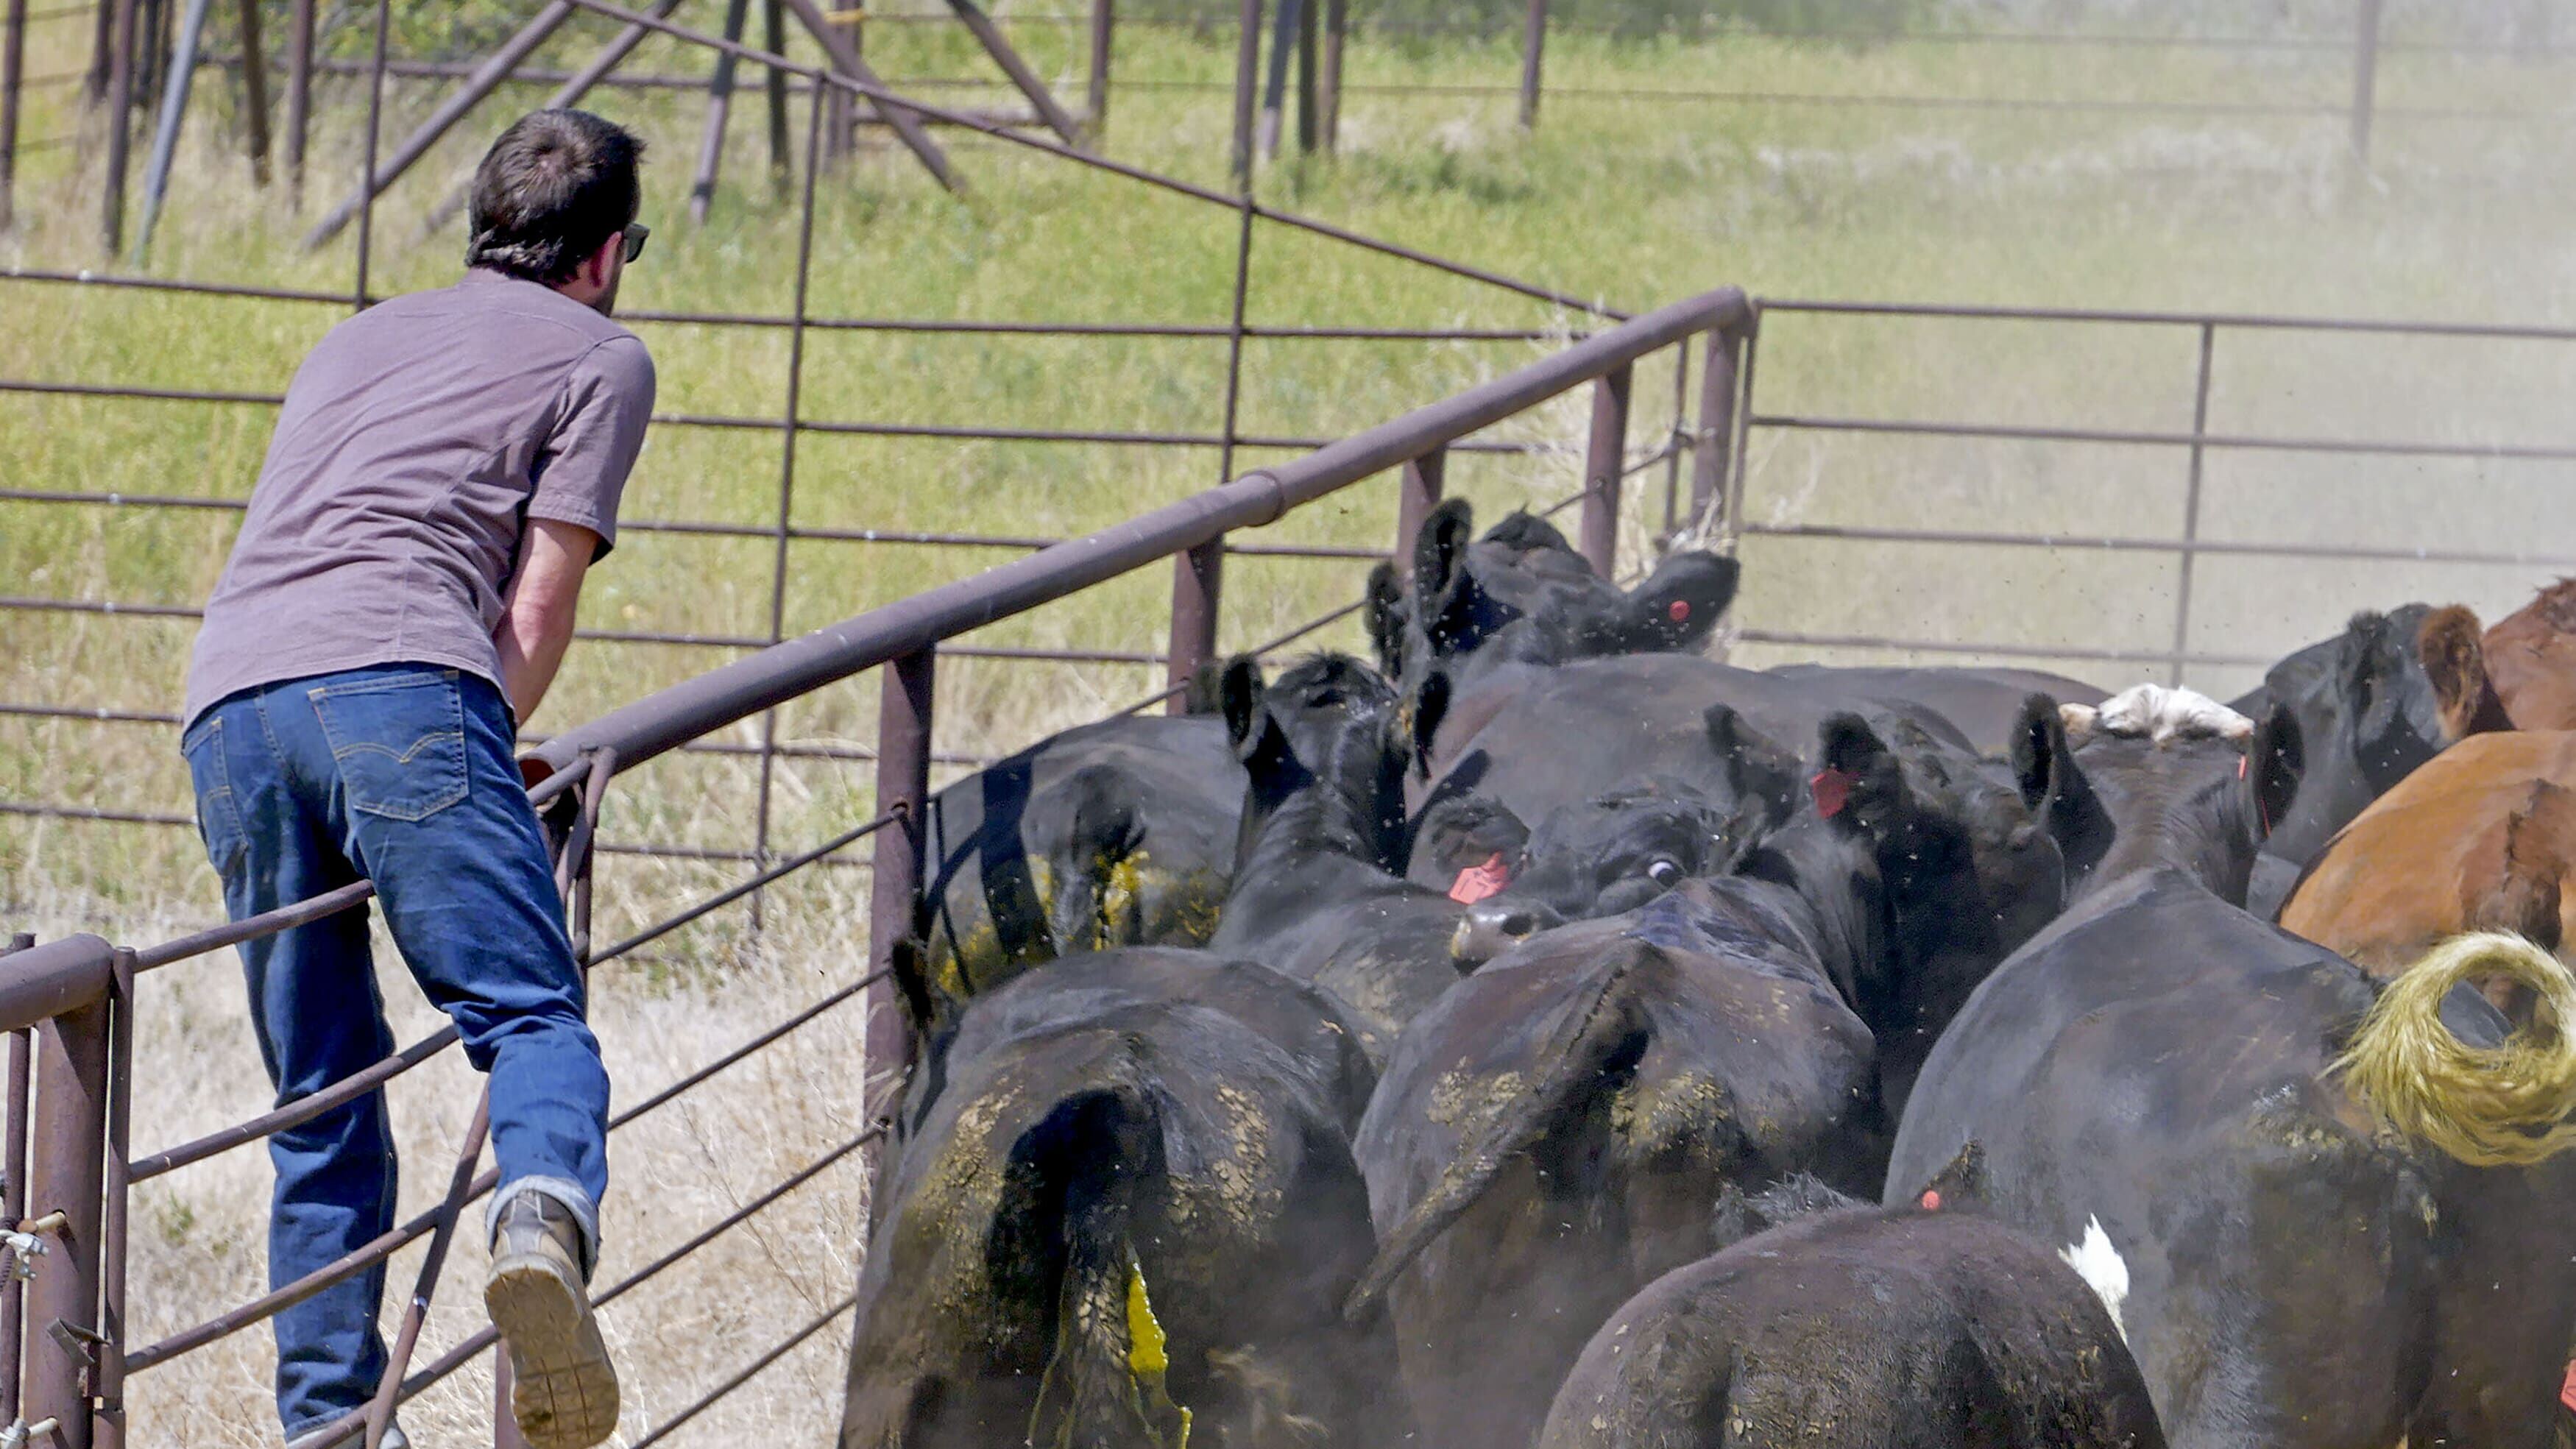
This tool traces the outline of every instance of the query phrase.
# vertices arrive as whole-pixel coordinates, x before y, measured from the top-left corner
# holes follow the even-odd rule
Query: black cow
[[[1389,1283],[1423,1433],[1455,1445],[1527,1442],[1561,1373],[1602,1315],[1657,1273],[1711,1251],[1703,1209],[1725,1185],[1809,1169],[1863,1190],[1878,1182],[1893,1116],[1929,1039],[1984,972],[2047,917],[2061,870],[2054,847],[2021,807],[1973,778],[1964,791],[1926,739],[1892,750],[1856,715],[1826,721],[1814,812],[1768,835],[1725,877],[1687,881],[1633,913],[1547,930],[1497,957],[1419,1016],[1400,1039],[1357,1141],[1385,1245],[1362,1293]],[[1979,877],[1984,869],[2016,880],[2006,904]],[[1516,1319],[1493,1314],[1495,1302],[1526,1304]],[[1980,860],[1979,834],[1994,834],[1992,859]]]
[[[1211,937],[1228,888],[1246,783],[1217,717],[1122,717],[1063,732],[945,789],[932,799],[927,824],[928,873],[915,923],[934,972],[960,993],[992,988],[1030,966],[1070,952],[1144,944],[1195,945]]]
[[[1191,951],[1148,948],[1071,956],[965,1004],[907,961],[898,962],[902,1001],[924,1040],[923,1060],[905,1094],[885,1201],[862,1272],[841,1449],[980,1449],[1018,1443],[1161,1449],[1197,1444],[1397,1444],[1405,1433],[1385,1321],[1347,1322],[1339,1311],[1372,1248],[1365,1193],[1345,1136],[1371,1081],[1348,1027],[1318,994],[1259,967]]]
[[[2088,1283],[2046,1247],[1992,1220],[1953,1211],[1859,1208],[1810,1179],[1719,1206],[1754,1234],[1654,1282],[1602,1325],[1557,1393],[1541,1449],[1788,1449],[1825,1443],[1855,1449],[2162,1449],[2164,1439],[2136,1365]]]
[[[1418,704],[1415,737],[1431,742],[1427,782],[1415,788],[1417,810],[1426,811],[1447,795],[1473,790],[1489,796],[1526,822],[1543,820],[1555,810],[1605,795],[1644,778],[1668,777],[1689,782],[1723,810],[1733,808],[1724,764],[1707,746],[1706,717],[1713,705],[1733,708],[1748,733],[1783,744],[1812,740],[1826,716],[1856,711],[1886,729],[1904,721],[1973,762],[1971,742],[1934,711],[1906,702],[1882,703],[1823,681],[1736,668],[1689,655],[1647,654],[1577,661],[1550,668],[1505,670],[1451,689],[1436,709]]]
[[[2413,603],[2384,613],[2367,611],[2354,615],[2342,634],[2290,654],[2268,671],[2264,685],[2233,703],[2238,713],[2257,718],[2276,704],[2288,707],[2300,726],[2307,764],[2294,798],[2263,843],[2248,908],[2266,920],[2276,917],[2301,871],[2333,836],[2373,801],[2441,749],[2470,733],[2513,728],[2486,677],[2480,625],[2467,608]]]
[[[2001,756],[2007,751],[2024,701],[2034,693],[2046,693],[2063,703],[2098,704],[2108,695],[2090,684],[2039,671],[2007,668],[1959,667],[1853,667],[1794,664],[1773,667],[1771,674],[1829,684],[1843,694],[1884,704],[1905,704],[1930,709],[1954,726],[1981,755]]]
[[[1401,780],[1411,758],[1394,689],[1366,666],[1344,656],[1324,655],[1301,663],[1265,690],[1258,666],[1240,660],[1225,671],[1221,695],[1228,738],[1251,783],[1233,886],[1209,949],[1269,966],[1294,979],[1316,984],[1342,1004],[1372,1059],[1382,1059],[1400,1028],[1458,978],[1449,947],[1462,906],[1443,892],[1411,884],[1399,873],[1405,830]]]
[[[2150,722],[2143,735],[2070,736],[2056,704],[2033,699],[2014,755],[2025,793],[2058,837],[2080,894],[2068,912],[1987,978],[1933,1050],[1902,1119],[1888,1180],[1892,1203],[1973,1143],[1984,1153],[1986,1210],[2067,1251],[2114,1309],[2175,1445],[2330,1449],[2543,1443],[2576,1317],[2576,1228],[2562,1208],[2571,1183],[2564,1167],[2473,1170],[2378,1128],[2333,1071],[2377,989],[2356,966],[2239,910],[2264,821],[2283,818],[2298,787],[2301,730],[2283,706],[2252,727],[2249,745]],[[2496,1042],[2504,1022],[2466,987],[2442,1001],[2443,1022],[2474,1045]],[[2441,1026],[2414,1022],[2405,1067],[2424,1075]]]
[[[1391,562],[1376,569],[1369,583],[1369,627],[1383,666],[1412,694],[1435,668],[1462,685],[1506,664],[1551,665],[1590,656],[1693,649],[1709,636],[1735,594],[1740,572],[1734,560],[1694,549],[1668,554],[1644,582],[1625,592],[1597,575],[1552,526],[1521,512],[1509,515],[1481,540],[1472,541],[1472,512],[1464,499],[1452,499],[1433,510],[1417,537],[1409,602]]]

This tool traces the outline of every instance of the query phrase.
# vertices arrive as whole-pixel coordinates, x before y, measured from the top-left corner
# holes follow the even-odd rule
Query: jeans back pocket
[[[332,752],[349,809],[395,820],[418,821],[467,798],[469,776],[461,694],[456,670],[423,671],[315,686],[307,692]]]
[[[200,833],[212,866],[229,882],[236,861],[245,849],[239,801],[231,784],[223,718],[216,716],[203,719],[183,738],[182,752],[190,772]]]

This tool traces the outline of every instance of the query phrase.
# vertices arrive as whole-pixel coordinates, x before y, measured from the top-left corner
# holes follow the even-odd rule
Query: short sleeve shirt
[[[603,556],[614,543],[620,495],[643,442],[655,395],[655,369],[641,340],[603,315],[549,287],[478,268],[453,287],[394,298],[337,325],[306,359],[290,386],[240,534],[206,609],[186,683],[187,721],[229,695],[259,685],[358,667],[411,662],[458,667],[500,684],[495,636],[529,517],[580,525],[598,535]]]

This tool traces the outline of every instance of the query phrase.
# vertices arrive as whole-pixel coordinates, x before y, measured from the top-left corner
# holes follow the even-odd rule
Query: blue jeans
[[[596,1204],[604,1190],[608,1083],[596,1040],[584,1022],[585,990],[566,935],[545,841],[513,760],[514,726],[498,689],[478,676],[421,664],[358,669],[258,687],[228,697],[195,720],[182,742],[195,789],[200,829],[235,920],[372,877],[390,937],[429,1000],[456,1021],[469,1061],[491,1077],[490,1134],[503,1194],[528,1186],[567,1203],[596,1248]],[[390,1054],[394,1047],[373,973],[365,908],[242,945],[252,1014],[264,1062],[281,1103],[317,1091]],[[272,1288],[292,1282],[392,1229],[397,1165],[381,1091],[279,1133],[269,1142],[276,1173],[268,1262]],[[385,1272],[381,1264],[277,1315],[277,1402],[289,1438],[365,1403],[387,1366],[378,1320]]]

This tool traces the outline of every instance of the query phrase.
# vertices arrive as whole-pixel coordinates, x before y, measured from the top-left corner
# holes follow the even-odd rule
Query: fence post
[[[1256,107],[1262,0],[1241,0],[1235,83],[1235,98],[1230,169],[1239,189],[1249,192],[1253,165],[1254,120]]]
[[[2215,324],[2204,321],[2200,327],[2196,388],[2184,518],[2179,559],[2175,618],[2169,683],[2177,688],[2183,683],[2184,658],[2187,650],[2204,466],[2204,452],[2212,382]]]
[[[1403,464],[1399,497],[1398,524],[1393,556],[1398,569],[1409,573],[1420,531],[1429,514],[1441,501],[1445,485],[1445,450],[1436,448]]]
[[[1104,136],[1108,104],[1115,15],[1115,0],[1094,0],[1090,17],[1087,95],[1088,131],[1095,145]]]
[[[95,1395],[94,1449],[124,1449],[126,1423],[123,1396],[127,1282],[130,1120],[133,1051],[135,952],[120,947],[115,954],[109,1006],[111,1016],[100,1242],[102,1291]]]
[[[0,232],[7,232],[13,225],[13,198],[22,92],[27,11],[27,0],[7,0],[6,35],[0,42]]]
[[[2357,0],[2358,11],[2351,124],[2351,144],[2357,159],[2367,164],[2370,155],[2375,107],[2376,72],[2381,39],[2383,0]]]
[[[1632,374],[1630,365],[1623,364],[1595,382],[1578,549],[1604,579],[1615,576],[1619,509]]]
[[[267,63],[259,12],[261,0],[242,0],[240,22],[244,93],[245,144],[257,186],[265,188],[271,180]]]
[[[1223,534],[1175,556],[1169,653],[1166,680],[1168,688],[1186,686],[1199,667],[1215,657],[1225,541]],[[1187,695],[1177,695],[1167,703],[1167,713],[1177,715],[1187,713]]]
[[[285,158],[290,192],[290,211],[300,212],[303,202],[306,157],[310,123],[316,13],[316,0],[294,0],[290,13],[287,52],[288,84],[284,125]]]
[[[869,963],[871,971],[885,969],[898,945],[911,932],[927,844],[927,811],[934,708],[935,646],[892,660],[883,667],[875,781],[878,812],[901,811],[899,818],[877,833],[873,856]],[[869,1085],[891,1071],[895,1085],[910,1062],[911,1035],[901,1013],[891,1008],[891,993],[876,993],[877,1008],[868,1012],[864,1030],[863,1089],[871,1121],[891,1114],[890,1093]]]
[[[1344,41],[1347,25],[1347,0],[1325,0],[1324,54],[1318,85],[1318,106],[1321,113],[1321,142],[1326,154],[1337,154],[1339,114],[1341,109]]]
[[[1312,154],[1320,143],[1318,76],[1318,20],[1316,0],[1302,0],[1299,7],[1297,70],[1297,133],[1300,153]]]
[[[27,1322],[34,1330],[27,1347],[25,1413],[33,1419],[55,1418],[60,1449],[91,1449],[91,1388],[95,1382],[101,1261],[100,1238],[109,1061],[110,1004],[103,998],[45,1021],[37,1027],[36,1089],[28,1202],[36,1219],[63,1214],[27,1292]]]
[[[1692,494],[1693,526],[1704,530],[1724,491],[1729,477],[1736,418],[1739,370],[1744,338],[1739,328],[1725,327],[1710,332],[1705,340],[1699,404],[1699,424],[1694,448]],[[1738,522],[1730,518],[1724,521],[1731,527]]]
[[[1547,15],[1546,0],[1528,0],[1519,109],[1519,123],[1525,130],[1534,128],[1539,109],[1543,52]]]
[[[22,1030],[8,1033],[5,1119],[0,1121],[0,1222],[12,1228],[25,1219],[30,1060],[30,1034]],[[22,1287],[13,1271],[0,1280],[0,1424],[18,1422],[22,1412],[21,1393],[23,1318]],[[0,956],[33,948],[36,938],[24,933],[14,936]]]
[[[136,0],[114,0],[114,22],[109,54],[106,179],[102,197],[102,232],[105,251],[111,258],[122,248],[125,192],[130,157],[136,16]]]
[[[693,223],[704,226],[711,211],[713,195],[721,168],[723,148],[739,59],[732,50],[721,50],[716,56],[710,78],[708,108],[697,168],[690,195],[690,212]],[[740,45],[747,34],[750,0],[729,0],[723,21],[723,39]]]

